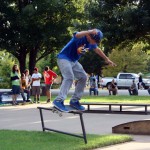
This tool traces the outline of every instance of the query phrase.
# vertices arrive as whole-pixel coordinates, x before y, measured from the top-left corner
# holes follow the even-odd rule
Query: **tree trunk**
[[[19,63],[20,67],[20,73],[24,73],[24,71],[26,67],[26,57],[27,53],[26,55],[26,50],[27,49],[23,48],[21,49],[21,53],[18,58]]]
[[[34,48],[30,51],[29,56],[29,71],[31,75],[32,75],[34,68],[36,65],[36,64],[37,50]]]

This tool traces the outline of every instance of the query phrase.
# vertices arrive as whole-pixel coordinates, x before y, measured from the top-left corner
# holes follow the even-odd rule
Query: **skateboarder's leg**
[[[86,85],[87,77],[87,75],[82,66],[79,62],[76,62],[73,68],[73,72],[74,74],[76,79],[78,79],[77,85],[76,85],[74,94],[73,95],[70,102],[71,105],[75,105],[73,103],[77,101],[77,107],[82,110],[82,109],[84,110],[85,108],[84,107],[80,105],[79,100],[80,100],[82,95],[83,95],[84,89]]]
[[[58,65],[60,69],[61,73],[63,77],[63,81],[61,85],[59,94],[58,95],[54,101],[53,104],[55,105],[53,106],[60,107],[62,106],[62,110],[63,109],[67,110],[66,109],[63,103],[63,102],[66,98],[70,88],[71,88],[74,78],[73,72],[72,69],[73,63],[67,60],[63,59],[58,59]]]
[[[78,81],[76,87],[75,86],[75,91],[71,99],[75,99],[80,100],[81,96],[83,95],[84,89],[86,85],[87,77],[87,75],[82,66],[79,62],[76,62],[75,66],[73,68],[73,72],[75,77]]]
[[[60,69],[61,73],[63,77],[63,79],[60,89],[60,91],[56,99],[61,100],[65,100],[70,89],[72,85],[74,78],[72,67],[72,66],[71,62],[64,59],[58,59],[58,65]]]

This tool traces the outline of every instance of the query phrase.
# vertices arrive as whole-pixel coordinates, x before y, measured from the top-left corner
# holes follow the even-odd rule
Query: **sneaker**
[[[78,110],[84,111],[85,109],[85,107],[81,105],[80,106],[79,100],[71,100],[70,102],[70,106],[73,107]]]
[[[65,106],[63,101],[59,100],[54,100],[53,103],[54,107],[58,108],[59,110],[65,112],[69,112],[69,111]]]

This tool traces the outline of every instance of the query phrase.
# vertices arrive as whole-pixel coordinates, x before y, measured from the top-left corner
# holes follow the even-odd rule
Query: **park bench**
[[[150,112],[148,109],[148,108],[150,105],[150,104],[134,104],[130,103],[132,104],[128,103],[108,103],[92,102],[84,102],[80,104],[83,105],[87,106],[87,108],[85,112],[90,113],[112,113],[127,114],[149,114]],[[109,108],[108,109],[106,108],[100,109],[102,108],[98,106],[105,106]],[[94,108],[90,106],[97,106],[99,107],[97,108],[98,107]],[[144,108],[144,110],[139,110],[139,108]],[[119,107],[119,110],[115,108],[118,107]],[[133,107],[137,107],[135,108],[133,110]]]

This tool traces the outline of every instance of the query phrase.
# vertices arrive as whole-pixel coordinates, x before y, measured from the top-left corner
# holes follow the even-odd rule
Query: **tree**
[[[38,67],[40,72],[43,72],[45,67],[45,66],[49,66],[51,70],[52,70],[58,74],[59,76],[60,72],[59,69],[57,65],[57,60],[56,56],[57,58],[56,53],[53,53],[47,56],[42,59],[40,59],[42,60],[37,63],[37,67]]]
[[[141,73],[147,72],[148,68],[147,69],[147,65],[149,57],[144,51],[143,51],[147,45],[144,43],[140,41],[141,42],[134,43],[130,43],[125,47],[121,49],[119,47],[115,49],[113,49],[111,53],[109,55],[110,59],[114,61],[117,65],[117,66],[113,68],[109,66],[103,69],[103,71],[102,71],[104,76],[115,76],[120,72],[131,72],[136,73],[143,72]]]
[[[0,88],[10,88],[10,82],[11,84],[10,79],[10,75],[12,67],[15,63],[17,63],[16,59],[10,54],[8,52],[4,51],[0,51],[0,78],[2,78],[2,81],[0,83]]]
[[[80,18],[83,7],[85,0],[79,1],[81,0],[67,0],[69,1],[63,0],[38,0],[34,1],[28,0],[17,0],[19,1],[11,0],[5,0],[1,1],[0,10],[0,30],[1,34],[0,39],[0,50],[5,49],[12,54],[19,60],[20,68],[22,73],[26,67],[26,58],[29,53],[29,69],[31,73],[35,65],[39,60],[43,58],[49,54],[54,52],[59,49],[63,46],[65,41],[67,41],[70,36],[68,31],[70,26],[74,23],[72,19]]]
[[[129,0],[131,1],[119,0],[89,0],[89,4],[87,5],[86,6],[86,14],[89,21],[87,21],[87,27],[92,28],[96,28],[94,27],[101,29],[104,34],[104,39],[102,40],[102,44],[104,47],[104,52],[107,56],[109,52],[110,54],[112,49],[116,49],[117,46],[122,45],[123,42],[125,47],[128,45],[128,42],[140,41],[140,39],[143,43],[145,39],[145,41],[150,41],[150,32],[149,28],[150,22],[150,1],[146,0]],[[92,67],[91,71],[96,70],[101,70],[101,67],[106,65],[102,60],[99,64],[99,60],[98,59],[96,63],[96,60],[94,56],[93,58],[91,54],[90,56],[83,58],[81,62],[85,67],[87,69]],[[148,52],[149,48],[145,46],[144,52]],[[90,62],[94,62],[99,65],[93,65],[88,63]],[[119,47],[120,53],[125,53],[121,51],[125,48],[120,48]],[[85,25],[82,26],[85,27]]]
[[[104,41],[105,45],[105,49],[108,53],[110,49],[114,48],[114,47],[127,39],[132,40],[138,39],[142,37],[148,38],[148,36],[146,36],[150,34],[149,26],[150,24],[150,11],[149,9],[150,5],[150,1],[146,0],[133,0],[127,1],[123,0],[117,1],[119,0],[97,0],[93,1],[91,0],[91,5],[89,5],[89,12],[90,10],[89,16],[89,20],[91,20],[94,22],[90,25],[92,26],[96,26],[101,29],[102,29],[107,40]]]
[[[101,70],[102,72],[102,67],[107,64],[105,62],[102,58],[99,58],[101,57],[94,52],[95,51],[90,51],[90,52],[83,56],[80,60],[80,62],[83,66],[83,67],[88,74],[94,73],[96,75],[100,75],[102,74]]]

